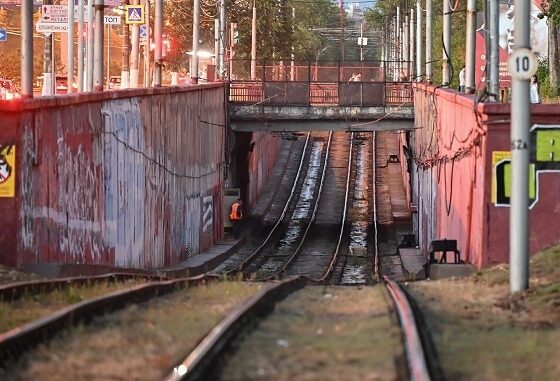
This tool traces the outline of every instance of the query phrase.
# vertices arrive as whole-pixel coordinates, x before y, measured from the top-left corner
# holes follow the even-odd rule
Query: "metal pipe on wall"
[[[78,92],[83,92],[85,87],[84,78],[84,66],[84,35],[84,0],[78,0],[78,42],[77,47],[78,51],[77,55],[78,65],[77,63],[78,71]]]
[[[414,81],[416,80],[415,69],[415,26],[414,9],[410,9],[410,13],[409,48],[410,51],[409,56],[410,77],[409,80]]]
[[[93,8],[94,4],[94,0],[88,0],[87,7],[87,16],[88,20],[87,27],[87,36],[86,57],[87,61],[86,66],[86,91],[92,91],[94,82],[93,78],[94,64],[94,29],[93,31],[94,13]]]

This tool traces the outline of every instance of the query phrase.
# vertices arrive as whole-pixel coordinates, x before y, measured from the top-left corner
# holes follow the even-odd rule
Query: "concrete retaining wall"
[[[413,218],[421,250],[427,254],[431,239],[457,239],[462,258],[480,267],[491,264],[507,262],[509,258],[509,207],[496,205],[492,198],[492,186],[494,166],[492,162],[492,152],[509,151],[510,143],[510,106],[506,104],[474,104],[473,97],[458,93],[452,90],[436,89],[432,86],[416,85],[415,90],[415,131],[411,133],[410,144],[414,161],[412,176],[413,203],[418,206],[418,214]],[[534,253],[560,240],[560,172],[542,172],[537,175],[538,201],[530,211],[530,250]],[[534,105],[532,109],[532,123],[554,124],[560,120],[560,107],[553,105]]]
[[[13,266],[48,262],[81,263],[143,268],[168,266],[184,259],[186,252],[195,253],[214,245],[223,235],[222,196],[225,156],[224,151],[225,127],[225,92],[222,84],[173,88],[147,89],[53,97],[0,105],[0,143],[4,147],[15,147],[15,197],[0,197],[0,262]]]

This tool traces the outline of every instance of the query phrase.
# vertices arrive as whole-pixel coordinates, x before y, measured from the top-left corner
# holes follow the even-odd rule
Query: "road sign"
[[[141,5],[127,5],[126,8],[126,21],[125,19],[126,24],[144,24],[144,7]]]
[[[147,25],[143,24],[144,25],[140,25],[139,31],[139,35],[141,39],[142,38],[146,39],[148,36],[148,30]]]
[[[7,40],[7,33],[6,29],[0,28],[0,42],[8,41]]]
[[[105,15],[104,18],[104,24],[107,25],[120,25],[121,23],[121,17],[119,16],[113,16]]]
[[[43,24],[58,23],[68,23],[68,7],[65,5],[42,5],[41,10],[42,14],[39,22]]]
[[[54,32],[68,32],[68,24],[66,23],[37,23],[36,26],[36,31],[42,33],[43,33],[48,36],[49,35]]]
[[[534,54],[530,49],[526,48],[518,48],[512,51],[508,59],[508,70],[514,79],[522,80],[526,80],[531,78],[535,74],[537,70],[537,62],[536,58]]]

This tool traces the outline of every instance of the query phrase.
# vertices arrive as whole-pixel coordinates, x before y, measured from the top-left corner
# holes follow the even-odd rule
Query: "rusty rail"
[[[29,293],[48,292],[65,287],[72,286],[78,286],[94,284],[105,282],[112,282],[123,281],[133,279],[141,279],[161,281],[166,278],[158,275],[152,275],[128,273],[110,273],[105,275],[91,276],[68,277],[44,280],[21,282],[6,284],[0,286],[0,300],[9,301],[16,300]]]
[[[255,319],[264,317],[272,312],[276,303],[282,300],[291,293],[296,291],[305,286],[306,280],[300,276],[281,281],[261,291],[219,322],[200,343],[181,363],[176,365],[164,379],[168,381],[209,379],[209,373],[215,371],[217,360],[228,348],[243,326]]]
[[[9,362],[18,358],[26,351],[47,340],[60,331],[81,322],[88,322],[96,316],[123,308],[132,303],[139,303],[160,295],[166,294],[181,286],[202,284],[211,281],[220,281],[219,277],[206,275],[202,275],[197,277],[158,282],[138,286],[125,290],[120,290],[113,293],[77,303],[57,311],[50,315],[36,320],[0,334],[0,367],[4,366]]]

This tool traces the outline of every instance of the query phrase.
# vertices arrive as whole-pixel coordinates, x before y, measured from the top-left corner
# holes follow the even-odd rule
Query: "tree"
[[[543,11],[539,18],[547,17],[548,21],[548,76],[550,87],[549,91],[551,96],[556,96],[560,95],[560,85],[559,81],[560,77],[560,68],[558,48],[559,48],[558,42],[558,38],[560,23],[560,0],[550,0],[541,2],[541,7]]]

